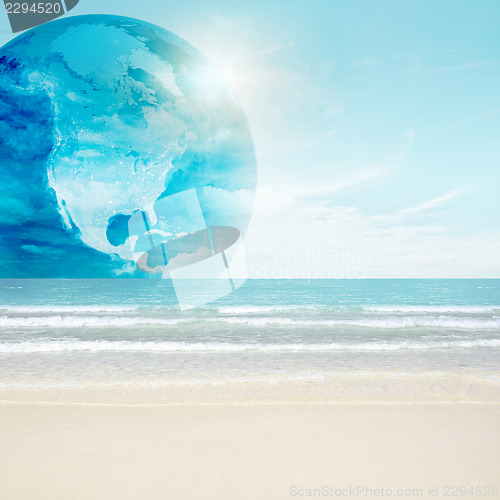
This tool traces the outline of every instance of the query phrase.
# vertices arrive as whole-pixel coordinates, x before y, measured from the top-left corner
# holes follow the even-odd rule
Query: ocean
[[[124,280],[1,280],[0,285],[0,399],[21,398],[22,390],[41,394],[73,389],[89,391],[105,387],[109,394],[148,388],[153,390],[150,402],[160,390],[174,393],[176,402],[195,388],[198,395],[213,392],[215,400],[229,387],[235,400],[250,387],[273,395],[291,398],[289,387],[300,388],[302,400],[361,400],[373,398],[390,401],[463,400],[500,401],[500,280],[250,280],[234,293],[214,303],[195,309],[181,310],[174,305],[174,291],[168,280]]]

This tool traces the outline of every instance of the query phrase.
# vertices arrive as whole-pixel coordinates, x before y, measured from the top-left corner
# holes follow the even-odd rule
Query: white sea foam
[[[349,344],[340,343],[294,344],[271,344],[253,343],[239,344],[223,342],[190,343],[186,342],[118,341],[84,341],[74,339],[66,340],[27,341],[14,343],[6,343],[0,344],[0,353],[26,353],[89,352],[208,352],[223,353],[249,351],[264,352],[317,352],[340,351],[364,351],[368,352],[410,350],[424,350],[458,348],[500,347],[500,339],[466,340],[457,341],[411,342],[407,341],[391,342],[365,342]]]
[[[492,380],[471,375],[458,375],[446,372],[358,372],[320,372],[304,371],[297,373],[282,373],[278,372],[258,373],[250,373],[235,375],[228,375],[206,376],[202,374],[196,377],[178,378],[154,378],[142,379],[122,377],[118,379],[94,380],[86,378],[79,379],[43,380],[38,379],[19,381],[0,381],[0,389],[33,389],[37,390],[58,389],[129,388],[148,388],[157,389],[177,387],[210,386],[223,386],[239,384],[277,384],[289,382],[322,382],[351,383],[355,381],[372,381],[394,379],[394,383],[399,383],[402,379],[406,382],[419,382],[423,380],[430,382],[437,380],[459,383],[468,383],[472,381],[486,382],[491,386],[497,385],[498,379]]]
[[[396,329],[418,327],[439,327],[459,329],[496,329],[500,328],[500,318],[486,319],[451,317],[428,317],[414,316],[402,317],[395,316],[395,317],[355,319],[296,319],[280,317],[235,317],[215,318],[207,319],[207,321],[221,321],[232,324],[244,324],[256,326],[277,325],[288,326],[324,326],[328,327],[341,326],[352,326],[372,328],[391,329]]]
[[[400,329],[422,327],[474,330],[500,329],[500,318],[483,319],[466,317],[398,316],[379,318],[349,319],[333,319],[297,318],[258,316],[223,316],[162,318],[157,315],[143,316],[116,316],[104,315],[100,316],[82,315],[62,315],[20,316],[0,316],[0,327],[33,327],[77,328],[84,327],[94,328],[117,327],[127,327],[141,325],[156,325],[169,326],[183,324],[193,324],[214,323],[246,325],[255,327],[276,326],[290,326],[335,327],[340,326],[385,329]]]
[[[93,328],[114,327],[122,327],[142,325],[176,325],[180,323],[193,322],[199,321],[197,318],[177,318],[167,319],[156,317],[98,316],[88,316],[70,315],[66,316],[60,315],[52,315],[48,316],[18,317],[10,317],[6,316],[0,317],[0,327],[43,327],[70,328],[89,327]]]

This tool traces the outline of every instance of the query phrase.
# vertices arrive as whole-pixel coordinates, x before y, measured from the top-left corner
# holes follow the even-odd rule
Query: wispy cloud
[[[318,183],[306,185],[298,180],[290,179],[293,183],[278,189],[275,185],[271,184],[260,185],[257,191],[256,210],[260,212],[271,213],[287,213],[295,207],[295,210],[301,210],[306,209],[313,213],[317,214],[330,213],[333,207],[328,207],[322,202],[329,201],[328,196],[340,190],[367,183],[392,172],[391,168],[376,166],[368,166],[351,175],[335,182],[326,183]]]
[[[479,120],[493,116],[494,116],[500,113],[500,107],[495,107],[483,112],[471,119],[474,120]]]
[[[395,278],[450,277],[497,276],[500,262],[500,233],[485,235],[456,234],[444,219],[416,222],[406,221],[404,216],[370,215],[358,207],[346,205],[325,206],[311,203],[269,185],[257,192],[257,206],[262,204],[261,210],[257,209],[245,241],[248,253],[250,274],[254,277],[349,278],[372,277]],[[436,206],[452,199],[461,190],[454,190],[421,204],[420,208]]]
[[[320,137],[323,138],[327,138],[335,136],[342,132],[342,131],[346,129],[342,127],[338,127],[326,131],[322,133]]]
[[[399,158],[399,162],[403,162],[407,156],[413,143],[415,137],[415,133],[414,129],[410,129],[404,136],[406,140],[403,150]]]
[[[214,22],[217,26],[226,28],[231,26],[233,23],[231,19],[222,15],[216,14],[218,15],[213,15],[209,16],[209,19]]]
[[[448,71],[464,70],[468,69],[484,67],[489,66],[496,66],[500,65],[500,61],[493,61],[488,60],[482,61],[471,62],[459,65],[449,66],[443,66],[426,69],[421,69],[417,70],[416,74],[427,74]]]
[[[351,60],[349,63],[350,66],[357,69],[361,68],[372,67],[376,66],[379,62],[372,60],[367,59],[363,60]]]
[[[411,214],[421,212],[444,204],[459,196],[463,195],[471,191],[471,188],[467,187],[462,187],[447,192],[439,196],[433,198],[415,206],[406,208],[399,210],[399,213],[404,214]]]
[[[319,183],[312,185],[306,185],[302,182],[297,181],[289,191],[299,198],[322,198],[338,191],[367,183],[392,173],[396,167],[392,167],[373,165],[369,165],[348,176],[341,178],[336,181],[327,183]]]
[[[252,56],[255,58],[274,53],[279,51],[283,49],[294,45],[296,43],[293,41],[292,41],[284,43],[283,42],[279,43],[276,43],[270,47],[257,52]]]

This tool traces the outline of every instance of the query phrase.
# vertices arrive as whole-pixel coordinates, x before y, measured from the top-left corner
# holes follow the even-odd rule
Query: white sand
[[[399,488],[407,489],[402,498],[445,498],[446,486],[500,486],[500,404],[417,404],[416,405],[344,404],[185,405],[177,406],[101,406],[22,404],[0,404],[0,499],[4,500],[128,500],[207,499],[276,500],[300,497],[323,487],[321,499],[339,488],[373,487],[372,496],[360,493],[355,498],[375,498],[376,489],[384,488],[385,498],[389,487],[395,499]],[[437,496],[429,496],[428,487],[439,488]]]

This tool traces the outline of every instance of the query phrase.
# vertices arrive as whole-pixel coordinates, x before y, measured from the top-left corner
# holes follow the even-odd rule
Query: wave
[[[500,305],[481,306],[465,305],[361,305],[329,305],[295,304],[283,304],[279,305],[243,305],[221,306],[207,305],[194,310],[224,315],[248,315],[287,312],[299,312],[310,313],[311,311],[325,313],[365,312],[390,313],[446,314],[450,313],[471,314],[489,314],[500,313]],[[0,305],[0,312],[20,314],[97,313],[108,313],[131,312],[142,310],[152,310],[170,313],[179,313],[178,307],[170,305],[150,304],[131,305],[97,304],[65,305],[57,304],[48,304],[44,305]]]
[[[0,305],[0,311],[9,313],[24,314],[37,314],[60,313],[107,313],[130,312],[138,310],[140,306],[110,305],[61,305],[56,304],[52,305],[35,305],[29,306],[7,305]]]
[[[410,342],[406,341],[392,342],[369,342],[349,344],[337,343],[300,344],[266,344],[256,343],[236,344],[225,342],[190,343],[184,342],[119,341],[91,341],[67,340],[27,341],[16,343],[8,343],[0,344],[0,353],[26,353],[89,352],[209,352],[222,353],[247,351],[264,352],[314,352],[347,351],[373,352],[380,351],[421,350],[460,348],[500,347],[500,339],[486,339],[484,340],[442,341],[428,342]]]
[[[463,305],[401,305],[375,305],[371,306],[362,306],[362,309],[371,312],[386,312],[393,313],[397,312],[412,313],[439,313],[443,314],[450,313],[471,313],[475,314],[500,312],[500,305],[481,306]]]
[[[485,382],[490,385],[498,385],[500,378],[494,375],[487,375],[477,376],[473,374],[456,374],[444,371],[408,372],[395,371],[391,372],[373,371],[352,371],[348,372],[336,371],[318,371],[304,370],[297,373],[271,371],[266,373],[226,374],[219,373],[215,375],[206,376],[206,373],[196,377],[177,378],[153,377],[145,379],[122,377],[118,379],[74,379],[68,378],[57,380],[5,380],[0,381],[0,389],[33,389],[40,390],[56,388],[76,388],[80,389],[101,388],[158,388],[192,386],[221,386],[229,384],[254,383],[264,384],[269,383],[327,381],[341,382],[352,380],[377,380],[397,382],[403,380],[407,383],[411,381],[416,382],[427,379],[429,382],[446,380],[452,382]]]
[[[357,319],[338,319],[322,320],[306,319],[276,318],[264,317],[260,318],[252,317],[248,318],[242,317],[228,317],[221,319],[214,319],[211,321],[222,321],[231,324],[244,324],[256,326],[276,325],[305,326],[348,326],[384,329],[396,329],[420,327],[439,327],[459,329],[495,329],[500,328],[500,318],[488,319],[441,317],[437,318],[415,317],[404,317]]]
[[[294,326],[335,327],[339,326],[384,329],[400,329],[420,327],[429,327],[474,330],[495,329],[500,328],[500,318],[487,319],[452,317],[445,317],[441,316],[436,318],[415,316],[356,319],[295,319],[283,317],[253,317],[231,316],[162,318],[154,315],[148,316],[96,316],[74,315],[50,315],[46,316],[16,317],[6,316],[0,317],[0,327],[32,327],[75,328],[87,327],[92,328],[119,327],[129,327],[141,325],[152,325],[171,326],[183,324],[199,324],[214,323],[246,325],[255,327],[276,326]]]
[[[305,311],[327,309],[332,309],[330,307],[298,304],[296,305],[276,305],[270,306],[258,305],[250,306],[252,305],[234,306],[220,306],[215,308],[216,311],[221,314],[227,314],[236,315],[240,314],[265,313],[305,310]],[[333,309],[339,309],[343,310],[347,308],[334,307]]]
[[[465,305],[361,305],[320,305],[289,304],[285,305],[278,305],[266,306],[262,305],[222,306],[217,307],[216,311],[221,314],[233,314],[231,315],[245,314],[279,312],[294,311],[308,311],[313,310],[321,312],[334,312],[361,311],[387,313],[438,313],[442,314],[451,313],[470,313],[475,314],[500,312],[500,305],[481,306]]]
[[[142,325],[162,325],[167,326],[182,323],[191,323],[199,321],[197,318],[177,318],[167,319],[155,317],[107,316],[71,316],[53,315],[49,316],[23,317],[0,317],[0,327],[41,327],[72,328],[89,327],[93,328],[114,327],[124,327]]]

